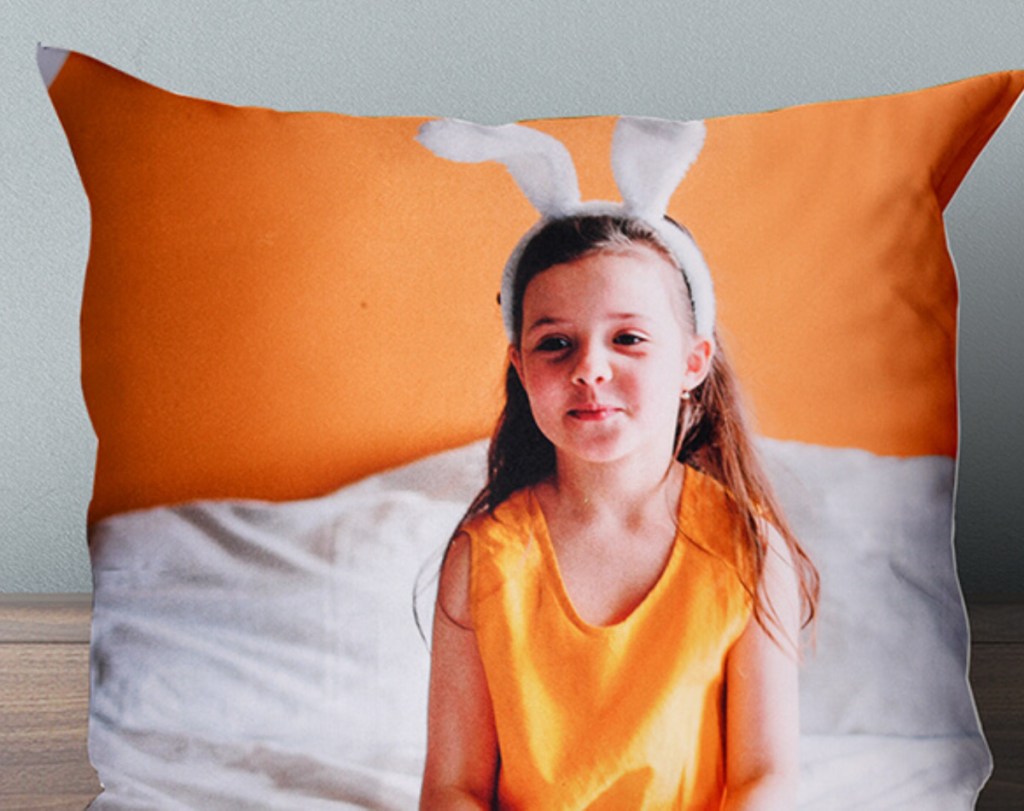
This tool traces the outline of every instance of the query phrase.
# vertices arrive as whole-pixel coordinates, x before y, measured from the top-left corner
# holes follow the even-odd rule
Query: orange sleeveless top
[[[498,787],[500,808],[534,811],[596,809],[719,809],[724,792],[724,664],[727,653],[750,619],[751,602],[741,583],[735,536],[739,526],[723,487],[709,477],[687,467],[679,511],[679,531],[663,573],[640,605],[623,621],[607,626],[589,625],[575,612],[564,586],[542,512],[531,489],[518,491],[490,515],[476,518],[465,528],[471,539],[471,612],[494,709],[500,756]]]

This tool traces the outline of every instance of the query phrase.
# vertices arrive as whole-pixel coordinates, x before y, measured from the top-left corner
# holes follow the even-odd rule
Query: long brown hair
[[[761,464],[745,416],[739,385],[719,338],[707,378],[691,393],[685,408],[681,409],[676,439],[676,458],[718,480],[731,496],[731,505],[741,520],[740,556],[751,576],[744,584],[752,598],[754,617],[774,639],[781,628],[780,619],[761,588],[768,543],[766,522],[775,527],[787,546],[795,568],[800,594],[803,626],[809,624],[815,615],[819,588],[817,571],[788,525]],[[453,538],[470,518],[494,510],[518,489],[538,484],[555,472],[555,449],[534,421],[527,394],[511,363],[506,370],[506,402],[489,446],[487,481],[468,509]],[[514,279],[512,308],[516,346],[520,342],[523,299],[527,285],[539,272],[601,250],[619,250],[638,243],[652,248],[673,263],[678,264],[652,228],[640,220],[611,215],[583,216],[555,220],[542,227],[523,250]]]

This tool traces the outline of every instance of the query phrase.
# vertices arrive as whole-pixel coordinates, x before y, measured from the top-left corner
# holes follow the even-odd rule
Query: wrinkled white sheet
[[[800,809],[807,811],[960,811],[973,808],[980,787],[991,771],[990,752],[981,736],[918,737],[858,735],[833,736],[804,735],[801,741],[801,760]]]
[[[418,766],[397,760],[376,770],[313,752],[298,753],[268,744],[217,744],[191,736],[152,736],[143,741],[130,736],[117,744],[122,751],[132,751],[129,767],[130,779],[120,779],[92,805],[97,809],[188,809],[273,811],[367,809],[398,811],[416,809],[418,796]],[[925,738],[851,735],[843,736],[803,736],[800,799],[800,811],[961,811],[974,807],[978,774],[987,773],[987,750],[981,739],[965,737]],[[117,732],[103,729],[98,739]]]
[[[439,552],[483,476],[484,448],[479,443],[376,476],[324,498],[292,503],[206,502],[123,514],[96,524],[90,537],[95,585],[89,747],[105,791],[93,806],[98,809],[414,809],[424,750],[428,651],[412,620],[413,594],[421,571],[423,626],[427,633]],[[950,532],[953,462],[947,459],[896,460],[790,443],[765,443],[766,455],[795,528],[823,572],[823,593],[817,651],[803,669],[802,809],[968,809],[991,767],[966,681],[966,624],[953,566]]]

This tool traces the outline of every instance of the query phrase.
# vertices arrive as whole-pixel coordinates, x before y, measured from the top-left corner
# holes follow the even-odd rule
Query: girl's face
[[[686,309],[686,291],[679,271],[663,255],[642,244],[621,250],[596,252],[543,271],[528,283],[523,300],[523,320],[519,347],[510,347],[510,358],[526,391],[536,423],[560,455],[568,454],[583,461],[607,463],[633,457],[660,463],[671,458],[682,393],[697,386],[707,374],[713,349],[709,341],[694,336]]]

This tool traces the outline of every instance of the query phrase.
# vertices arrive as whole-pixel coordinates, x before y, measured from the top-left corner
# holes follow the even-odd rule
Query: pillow
[[[102,760],[101,780],[130,786],[134,762],[154,805],[167,777],[156,764],[195,756],[200,782],[213,797],[222,783],[201,764],[231,751],[221,732],[252,745],[228,764],[267,784],[325,780],[355,804],[388,807],[374,770],[392,768],[374,752],[398,752],[407,786],[414,783],[417,746],[407,722],[422,688],[424,662],[409,664],[411,615],[399,620],[394,596],[359,586],[309,590],[309,573],[342,583],[350,571],[406,584],[412,557],[418,565],[442,542],[473,488],[435,502],[417,490],[446,475],[431,466],[391,473],[419,494],[364,479],[377,501],[333,493],[344,484],[488,434],[499,407],[504,339],[495,295],[506,256],[536,216],[502,167],[440,161],[413,140],[423,118],[372,118],[233,107],[166,92],[78,53],[50,68],[50,92],[89,197],[94,227],[82,307],[82,386],[99,443],[90,534],[97,607],[91,736],[95,753],[131,740],[152,746],[142,758]],[[966,680],[967,627],[950,544],[957,447],[956,281],[941,214],[971,164],[1024,89],[1024,71],[992,74],[916,92],[706,120],[706,145],[668,209],[695,234],[716,279],[721,333],[752,406],[770,470],[798,533],[822,572],[821,628],[801,685],[804,736],[927,739],[958,764],[956,796],[973,797],[990,767]],[[618,199],[607,158],[614,116],[528,122],[566,143],[578,169],[583,199]],[[342,752],[370,754],[334,765],[279,749],[312,723]],[[336,703],[314,718],[292,664],[337,656],[318,687]],[[161,737],[178,713],[216,705],[225,713],[209,730],[197,716],[194,736]],[[281,691],[270,726],[252,727],[253,685]],[[380,741],[360,750],[367,721],[344,722],[345,701],[379,714]],[[273,667],[250,682],[246,663],[264,654]],[[304,509],[324,499],[328,522],[310,524]],[[180,662],[152,657],[175,648],[169,641],[189,642]],[[289,643],[277,653],[260,647],[265,632]],[[287,731],[274,726],[290,714],[303,720]],[[190,714],[179,719],[176,733],[192,732]],[[296,593],[321,595],[313,607]]]

